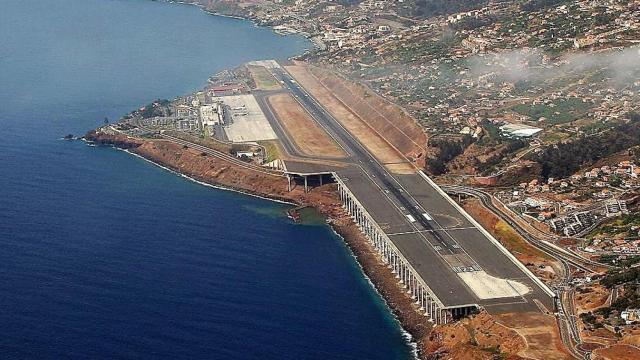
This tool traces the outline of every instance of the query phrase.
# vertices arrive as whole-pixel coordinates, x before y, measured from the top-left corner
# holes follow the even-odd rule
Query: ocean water
[[[243,21],[209,16],[194,7],[141,0],[3,0],[0,7],[0,359],[123,358],[202,359],[408,359],[412,353],[400,329],[339,238],[326,225],[294,225],[284,216],[285,205],[202,186],[121,151],[59,140],[66,133],[80,134],[99,125],[106,116],[112,120],[156,98],[170,98],[200,88],[209,74],[248,60],[288,56],[311,46],[303,38],[279,36]]]

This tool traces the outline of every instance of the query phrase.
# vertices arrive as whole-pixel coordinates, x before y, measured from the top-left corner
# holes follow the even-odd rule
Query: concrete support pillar
[[[307,177],[305,174],[304,179],[304,189],[305,193],[308,192],[308,188]]]
[[[426,295],[427,295],[425,290],[423,289],[422,288],[421,295],[422,296],[421,303],[422,303],[421,308],[422,310],[426,310],[427,306],[427,299]]]
[[[319,183],[321,187],[323,184],[323,176],[321,173],[319,176]]]
[[[405,288],[409,289],[409,285],[408,270],[406,264],[407,263],[403,263],[404,267],[403,271],[404,279]]]
[[[415,276],[411,272],[411,294],[413,299],[417,299],[417,285]]]
[[[410,268],[409,270],[409,275],[410,293],[412,298],[415,298],[415,277],[412,272]]]
[[[411,279],[412,287],[412,296],[417,302],[418,296],[418,286],[416,277],[412,274],[412,281]]]
[[[397,258],[395,254],[396,253],[392,253],[393,271],[396,275],[398,278],[399,276],[398,267]]]
[[[435,317],[436,308],[435,303],[432,298],[431,300],[430,312],[430,316],[434,321],[436,320]]]
[[[406,263],[404,263],[404,267],[406,268],[404,270],[405,280],[406,287],[409,291],[410,287],[410,276],[409,269]]]

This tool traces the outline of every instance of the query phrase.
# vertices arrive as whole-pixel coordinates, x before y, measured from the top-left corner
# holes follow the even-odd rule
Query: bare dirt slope
[[[334,96],[331,90],[327,88],[321,83],[317,79],[309,70],[308,66],[298,65],[285,67],[287,71],[294,76],[297,81],[310,93],[353,135],[380,161],[385,164],[390,171],[398,173],[412,173],[416,171],[413,166],[394,146],[379,134],[362,119],[342,102]]]
[[[626,345],[616,345],[611,347],[603,349],[599,349],[595,350],[595,354],[594,359],[601,360],[635,360],[640,359],[640,350],[638,347]]]
[[[276,113],[279,121],[286,130],[292,140],[300,151],[309,156],[328,157],[340,158],[346,156],[345,152],[336,143],[310,116],[295,100],[290,94],[277,94],[269,97],[268,102]]]
[[[309,65],[310,72],[325,86],[333,92],[334,96],[344,103],[363,120],[386,138],[391,144],[405,155],[410,156],[416,156],[424,153],[426,145],[426,134],[413,118],[401,108],[377,95],[374,91],[361,84],[346,80],[330,70]]]
[[[498,323],[494,317],[485,312],[482,312],[478,315],[442,326],[437,326],[431,334],[427,345],[428,353],[440,355],[436,359],[448,359],[463,360],[480,359],[485,360],[506,358],[511,359],[522,359],[517,354],[526,348],[526,340],[516,332]]]
[[[520,356],[533,359],[557,360],[570,359],[572,358],[565,350],[553,316],[532,312],[528,313],[512,313],[495,316],[497,322],[511,329],[519,334],[525,341],[525,347],[517,353]]]

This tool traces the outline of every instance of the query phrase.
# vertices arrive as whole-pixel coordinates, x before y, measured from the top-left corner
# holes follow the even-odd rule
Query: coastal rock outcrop
[[[123,149],[129,149],[136,148],[142,145],[142,141],[125,135],[117,134],[110,134],[99,131],[94,130],[87,132],[84,137],[85,141],[93,143],[99,145],[105,145],[112,146]]]

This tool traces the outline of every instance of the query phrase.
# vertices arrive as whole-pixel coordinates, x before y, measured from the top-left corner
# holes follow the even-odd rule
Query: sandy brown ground
[[[575,297],[574,297],[577,310],[578,313],[586,312],[595,310],[606,305],[606,302],[609,296],[610,291],[600,285],[592,285],[588,287],[589,292],[584,292],[576,291]]]
[[[545,315],[541,313],[532,312],[528,313],[513,313],[500,315],[496,316],[496,320],[501,324],[506,326],[516,331],[525,340],[526,346],[518,354],[526,358],[552,360],[571,359],[572,357],[565,351],[554,316],[549,315]]]
[[[409,156],[424,153],[426,145],[426,135],[423,129],[405,110],[381,97],[364,84],[348,80],[327,68],[304,64],[323,85],[330,89],[334,96],[344,103],[357,115],[373,128],[402,153]]]
[[[634,346],[640,348],[640,325],[635,324],[637,325],[632,325],[631,328],[626,330],[624,336],[623,334],[623,338],[622,343]]]
[[[622,339],[622,340],[608,328],[600,328],[591,330],[585,325],[580,317],[577,319],[583,343],[582,347],[594,350],[603,351],[610,356],[621,350],[615,348],[609,351],[604,350],[611,346],[616,346],[616,343],[622,342],[626,339]],[[589,287],[576,290],[574,300],[577,314],[585,313],[590,311],[594,311],[602,307],[607,306],[607,302],[610,291],[600,285],[590,285]],[[627,335],[626,340],[633,338]],[[594,360],[600,357],[594,356]]]
[[[598,349],[594,351],[594,355],[591,359],[598,360],[604,359],[609,360],[636,360],[640,359],[640,350],[639,348],[627,345],[616,345],[611,347],[603,349]]]
[[[311,117],[290,94],[277,94],[269,97],[268,101],[271,106],[277,115],[279,121],[285,128],[290,137],[300,151],[309,156],[328,157],[333,157],[337,158],[344,157],[346,154],[338,145]]]
[[[430,342],[427,347],[430,354],[438,354],[438,359],[523,359],[558,360],[571,359],[570,355],[565,351],[555,323],[554,316],[533,312],[504,314],[495,317],[483,312],[476,316],[443,326],[436,327],[430,336]]]
[[[510,359],[521,359],[516,354],[524,349],[526,345],[524,339],[514,331],[503,326],[496,322],[495,318],[483,312],[475,316],[442,326],[436,327],[429,338],[428,350],[429,354],[438,354],[437,359],[487,359],[504,358],[508,355]]]
[[[388,142],[369,126],[360,118],[340,101],[310,73],[307,67],[298,65],[285,67],[287,71],[294,76],[296,80],[320,102],[324,105],[327,110],[354,136],[381,162],[385,164],[389,164],[388,168],[391,172],[408,174],[415,172],[415,168]]]

